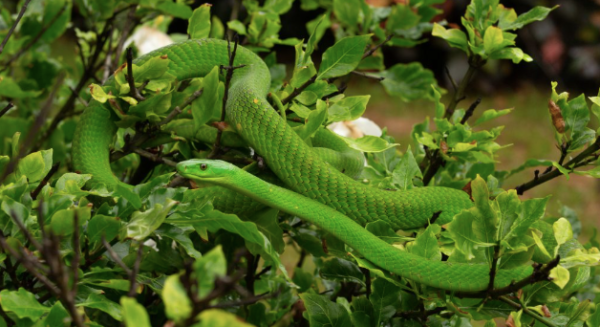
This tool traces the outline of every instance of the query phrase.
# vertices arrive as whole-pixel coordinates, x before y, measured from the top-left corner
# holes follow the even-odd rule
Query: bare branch
[[[142,101],[146,99],[140,94],[139,90],[135,87],[134,78],[132,70],[132,66],[133,56],[132,49],[133,48],[129,47],[126,52],[127,66],[127,79],[130,89],[130,95],[134,98],[139,101]]]
[[[178,115],[183,112],[183,110],[195,100],[203,93],[203,89],[201,89],[196,91],[189,97],[180,105],[175,107],[171,113],[157,125],[162,126],[168,123],[172,120]]]
[[[6,114],[10,109],[14,107],[14,104],[10,102],[0,111],[0,118]]]
[[[23,54],[27,52],[34,44],[38,42],[40,38],[44,35],[47,30],[53,25],[66,9],[67,5],[65,4],[56,14],[51,20],[50,22],[41,28],[41,29],[36,36],[16,53],[5,63],[3,68],[0,71],[4,71],[9,67],[11,63],[17,59]]]
[[[22,18],[31,0],[26,0],[21,9],[15,21],[9,30],[7,34],[0,45],[0,54],[2,54],[3,50],[9,39],[12,35],[16,27]]]
[[[44,186],[48,183],[50,179],[58,170],[60,166],[60,162],[59,162],[55,164],[54,164],[51,169],[48,173],[39,184],[34,191],[32,191],[30,195],[31,195],[32,199],[36,201],[37,197]]]

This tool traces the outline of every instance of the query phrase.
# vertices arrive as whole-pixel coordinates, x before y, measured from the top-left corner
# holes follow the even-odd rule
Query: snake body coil
[[[440,187],[417,188],[409,191],[386,191],[373,188],[356,181],[338,171],[321,159],[293,130],[278,114],[264,98],[271,83],[269,69],[261,59],[249,50],[238,47],[234,65],[247,65],[234,72],[229,91],[229,98],[226,106],[228,122],[253,149],[264,158],[268,166],[287,187],[304,196],[322,203],[349,217],[361,225],[378,220],[385,220],[393,229],[406,229],[424,226],[435,213],[441,211],[438,221],[444,223],[450,221],[455,214],[472,205],[468,195],[460,190]],[[92,174],[94,181],[104,183],[110,188],[130,189],[112,174],[109,161],[109,149],[118,128],[112,120],[109,105],[95,102],[83,114],[76,131],[73,146],[73,157],[76,168],[83,173]],[[169,56],[169,73],[181,80],[206,75],[215,65],[228,65],[227,43],[221,40],[207,39],[195,39],[165,47],[137,59],[135,63],[139,65],[156,56]],[[447,279],[461,278],[467,281],[477,277],[479,281],[488,276],[481,266],[440,264],[416,257],[401,263],[410,265],[416,274],[421,274],[424,280],[429,277],[444,280],[434,283],[439,287],[453,290],[456,283]],[[339,229],[341,239],[348,242],[353,241],[359,225],[353,224],[351,228],[341,223],[323,226]],[[114,88],[114,82],[111,78],[106,85]],[[385,258],[392,254],[385,251]],[[115,88],[113,94],[119,93]]]

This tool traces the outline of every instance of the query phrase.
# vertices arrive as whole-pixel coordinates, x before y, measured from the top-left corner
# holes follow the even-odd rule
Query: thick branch
[[[127,71],[127,79],[130,89],[130,95],[134,98],[139,101],[142,101],[146,99],[141,95],[139,91],[135,86],[134,78],[132,70],[132,65],[133,57],[132,48],[130,47],[126,49]]]

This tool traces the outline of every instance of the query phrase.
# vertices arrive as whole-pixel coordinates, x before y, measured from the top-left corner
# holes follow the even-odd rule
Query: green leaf
[[[105,103],[108,99],[112,99],[116,97],[115,96],[107,94],[101,86],[93,83],[89,85],[89,87],[91,96],[97,101],[101,103]]]
[[[245,25],[241,22],[238,20],[234,20],[227,22],[227,24],[228,28],[236,32],[240,35],[245,35],[247,34]]]
[[[563,218],[559,218],[556,222],[554,222],[552,226],[556,240],[556,241],[559,246],[565,243],[573,238],[573,231],[570,223],[567,219]]]
[[[160,228],[155,231],[156,235],[162,238],[169,238],[176,242],[180,246],[184,249],[189,256],[195,259],[198,259],[202,257],[202,254],[194,248],[194,245],[188,234],[194,231],[190,227],[185,231],[182,229],[169,224],[162,224]]]
[[[22,90],[20,86],[10,77],[4,76],[0,76],[0,96],[17,99],[32,98],[36,97],[42,93],[42,91],[26,91]]]
[[[507,241],[512,238],[517,239],[523,237],[532,224],[537,221],[541,219],[544,215],[549,196],[544,198],[538,199],[533,199],[527,200],[522,202],[518,217],[512,225],[511,224],[510,230],[503,239]]]
[[[0,292],[0,303],[2,310],[8,313],[13,314],[20,319],[28,318],[35,321],[45,314],[49,312],[50,308],[42,305],[38,302],[34,294],[31,293],[20,287],[17,292],[5,289]]]
[[[101,241],[103,235],[108,243],[117,236],[122,225],[121,221],[116,217],[107,216],[103,215],[95,215],[89,222],[87,228],[87,235],[89,240],[92,245],[96,243]]]
[[[380,326],[381,322],[386,321],[394,315],[396,311],[396,307],[399,301],[401,288],[389,282],[383,278],[376,278],[372,285],[373,291],[369,299],[373,306],[374,318],[376,322],[373,326]]]
[[[402,241],[408,239],[399,236],[394,231],[389,224],[382,220],[375,220],[377,221],[366,223],[365,229],[374,235],[390,244]],[[410,240],[412,240],[411,238],[407,238]]]
[[[167,215],[177,202],[170,199],[168,199],[164,206],[160,204],[155,204],[153,208],[143,212],[135,211],[131,217],[131,219],[127,225],[127,237],[140,241],[144,240],[147,237],[163,223]]]
[[[52,168],[52,159],[53,149],[34,152],[26,156],[20,160],[17,166],[17,173],[19,176],[23,175],[27,177],[27,178],[30,183],[34,183],[43,179],[46,175]]]
[[[428,226],[424,233],[418,236],[410,249],[412,253],[433,261],[440,261],[442,257],[438,242],[436,235],[441,232],[441,226],[434,224]]]
[[[226,275],[227,271],[227,261],[220,245],[217,246],[204,255],[202,258],[198,259],[194,262],[194,269],[198,283],[198,296],[201,298],[205,296],[213,290],[214,286],[214,282],[217,277]]]
[[[270,242],[275,250],[279,253],[283,253],[285,247],[285,243],[283,237],[283,232],[278,222],[278,218],[279,210],[268,208],[253,214],[249,220],[256,224],[260,232],[264,234]]]
[[[89,308],[96,309],[100,310],[108,314],[113,318],[118,321],[122,321],[123,317],[122,315],[120,306],[116,303],[110,300],[103,295],[94,293],[91,293],[87,299],[83,302],[77,304],[77,306],[81,306]]]
[[[359,22],[359,16],[361,12],[360,0],[333,0],[333,11],[337,19],[343,24],[353,29]]]
[[[246,240],[248,245],[258,246],[260,249],[259,253],[263,254],[266,260],[271,260],[274,264],[284,275],[289,280],[287,272],[279,260],[279,256],[267,238],[260,232],[255,224],[251,222],[245,222],[241,220],[235,215],[223,213],[212,209],[212,205],[206,205],[200,210],[196,210],[190,211],[185,219],[167,219],[166,223],[173,223],[190,224],[197,230],[207,229],[211,232],[215,232],[221,229],[223,229],[240,236]],[[254,253],[256,249],[251,246],[250,251]]]
[[[331,47],[326,50],[323,56],[317,79],[322,79],[342,76],[348,74],[357,67],[361,60],[365,50],[367,43],[370,39],[370,35],[362,35],[360,36],[346,37],[337,42]]]
[[[490,26],[486,29],[483,40],[484,49],[487,55],[489,55],[498,50],[505,47],[504,39],[502,31],[498,27]]]
[[[523,52],[520,48],[514,47],[508,47],[497,50],[488,56],[491,59],[508,59],[512,60],[514,64],[518,64],[522,61],[528,62],[532,62],[533,58]]]
[[[595,327],[600,326],[600,309],[598,305],[596,305],[596,309],[594,313],[590,316],[589,317],[586,322],[587,327]]]
[[[243,321],[235,315],[226,311],[218,309],[208,309],[202,311],[198,317],[200,323],[195,324],[194,327],[253,327],[254,325],[249,324]]]
[[[186,290],[180,280],[179,274],[175,274],[167,277],[164,283],[164,287],[161,294],[165,306],[165,310],[167,317],[177,322],[188,318],[192,312],[192,304],[190,299],[188,298]]]
[[[130,327],[151,327],[150,318],[145,308],[141,305],[133,298],[122,296],[120,302],[122,309],[122,315],[124,319],[125,326]]]
[[[183,3],[175,2],[168,0],[158,4],[155,8],[169,15],[179,18],[187,20],[192,16],[192,12],[191,8]]]
[[[324,262],[321,267],[320,271],[320,275],[323,279],[332,280],[343,282],[352,282],[364,285],[363,274],[357,265],[350,261],[339,258],[334,258]]]
[[[358,150],[362,152],[381,152],[399,145],[398,143],[390,143],[382,138],[368,135],[367,135],[357,139],[353,139],[344,137],[341,138],[352,148]]]
[[[420,16],[412,10],[411,6],[404,4],[400,3],[392,7],[391,12],[386,23],[386,29],[388,32],[388,34],[401,34],[405,30],[409,29],[417,25],[421,19],[421,16]]]
[[[400,161],[393,171],[392,176],[392,181],[402,190],[408,190],[413,188],[413,178],[418,177],[422,178],[423,176],[421,171],[411,150],[410,145],[406,152],[402,156]]]
[[[429,99],[433,100],[432,86],[437,89],[437,82],[433,74],[430,70],[426,69],[418,62],[414,62],[409,64],[396,64],[389,69],[381,73],[381,76],[385,78],[382,83],[388,94],[400,97],[402,100],[407,102],[419,99]]]
[[[263,6],[263,10],[270,10],[280,15],[284,14],[290,10],[293,3],[293,0],[266,0]]]
[[[214,115],[219,115],[221,111],[221,107],[219,87],[220,86],[219,79],[219,67],[215,66],[203,80],[203,92],[198,101],[194,101],[192,104],[192,113],[194,120],[195,131],[197,130],[211,119]]]
[[[140,86],[147,81],[161,78],[166,73],[168,69],[168,65],[170,60],[166,54],[162,56],[156,56],[149,59],[140,66],[133,64],[132,69],[134,79],[136,86]]]
[[[308,320],[311,327],[339,327],[350,326],[351,322],[348,312],[342,305],[330,301],[325,297],[320,295],[307,293],[303,293],[298,296],[303,300],[308,316]]]
[[[570,275],[569,270],[560,265],[558,265],[558,266],[551,270],[550,273],[549,277],[552,278],[552,283],[553,283],[562,289],[568,284],[570,277]]]
[[[432,35],[439,37],[447,41],[450,46],[460,49],[466,53],[468,52],[468,47],[467,38],[464,32],[458,29],[446,29],[442,26],[435,22],[433,25]]]
[[[323,22],[327,15],[323,15],[320,19],[318,19],[314,25],[310,30],[310,35],[307,43],[307,47],[304,56],[303,65],[307,65],[306,58],[310,58],[319,41],[322,36],[324,31],[318,28]],[[329,22],[329,20],[326,21]]]
[[[192,15],[189,21],[187,32],[190,36],[191,39],[198,39],[205,38],[209,37],[211,29],[211,18],[210,16],[211,4],[206,3],[201,5],[193,11]]]
[[[362,116],[366,109],[366,107],[370,98],[370,94],[365,96],[354,96],[346,97],[341,100],[334,103],[328,108],[328,122],[350,121],[354,120]]]
[[[510,113],[513,109],[506,109],[498,111],[494,109],[491,109],[484,111],[480,118],[476,120],[475,124],[474,125],[476,126],[488,121],[492,120]]]
[[[527,12],[520,15],[518,17],[515,21],[507,22],[500,21],[499,27],[503,30],[513,30],[520,29],[526,25],[531,23],[535,21],[540,21],[546,18],[549,13],[555,9],[559,7],[557,6],[550,8],[540,6],[536,6]]]

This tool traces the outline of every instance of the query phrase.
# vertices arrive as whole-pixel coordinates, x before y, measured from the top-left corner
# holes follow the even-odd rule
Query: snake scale
[[[265,99],[270,85],[270,75],[268,67],[255,53],[242,47],[238,47],[234,65],[247,65],[233,72],[226,109],[227,123],[262,157],[267,165],[286,186],[300,195],[277,188],[275,193],[281,192],[274,202],[267,203],[289,212],[281,202],[288,196],[290,201],[303,203],[301,212],[291,211],[333,233],[346,243],[354,247],[368,259],[403,276],[415,279],[425,284],[449,290],[475,291],[486,289],[488,282],[489,268],[485,265],[433,262],[396,249],[364,230],[360,225],[379,220],[385,221],[395,230],[425,226],[428,220],[437,212],[442,211],[437,222],[448,223],[456,213],[472,206],[468,195],[460,190],[441,187],[426,187],[405,191],[388,191],[372,188],[345,175],[328,164],[302,140]],[[76,169],[83,173],[91,174],[94,181],[106,184],[110,188],[131,189],[116,178],[111,171],[109,159],[109,150],[117,129],[108,105],[94,101],[84,112],[76,129],[73,145],[73,158]],[[168,56],[169,62],[168,72],[180,80],[204,76],[215,66],[228,64],[227,41],[211,39],[194,39],[161,48],[139,58],[134,63],[139,65],[156,56]],[[509,271],[499,271],[495,286],[506,286],[513,280],[519,279],[530,273],[531,267]],[[114,87],[114,80],[110,78],[105,86]],[[248,195],[259,201],[247,188],[243,188]],[[308,217],[318,212],[324,212],[317,217]]]

